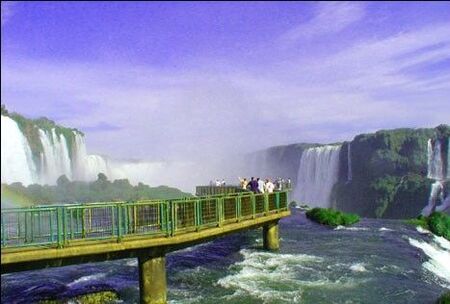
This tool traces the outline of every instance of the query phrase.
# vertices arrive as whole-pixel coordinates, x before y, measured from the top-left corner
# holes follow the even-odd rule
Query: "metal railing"
[[[38,246],[63,247],[84,240],[95,240],[110,239],[120,241],[127,236],[144,235],[150,237],[163,236],[170,237],[177,234],[197,231],[261,217],[288,209],[288,191],[258,194],[246,192],[169,200],[145,200],[133,202],[115,202],[80,204],[53,206],[39,206],[28,208],[1,209],[1,248],[11,248],[29,246]]]
[[[233,194],[236,193],[245,192],[248,190],[243,189],[238,185],[234,185],[214,186],[209,185],[205,186],[196,186],[196,196],[217,195]]]

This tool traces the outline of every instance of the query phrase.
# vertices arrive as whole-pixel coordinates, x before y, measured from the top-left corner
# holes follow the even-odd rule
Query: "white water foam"
[[[431,232],[429,230],[425,229],[420,226],[417,226],[416,229],[419,233],[433,235],[433,238],[434,242],[444,249],[449,250],[450,250],[450,242],[446,239],[443,237],[435,235]]]
[[[422,250],[430,259],[424,263],[423,262],[423,267],[445,281],[447,283],[441,285],[446,288],[450,288],[450,242],[449,242],[443,238],[434,237],[432,243],[429,243],[411,238],[409,238],[409,243],[413,246]]]
[[[426,229],[422,228],[424,227],[418,226],[417,225],[416,229],[419,233],[424,234],[431,234],[431,232]]]
[[[138,265],[138,259],[136,258],[132,258],[134,259],[128,259],[125,264],[127,266],[133,267],[137,267]]]
[[[433,238],[434,242],[444,249],[449,250],[450,252],[450,242],[443,237],[437,236],[435,235]],[[449,262],[450,264],[450,259]]]
[[[382,227],[378,230],[381,231],[395,231],[393,229],[385,228],[386,227]]]
[[[284,254],[254,251],[254,250],[243,249],[239,252],[244,256],[244,260],[231,266],[241,268],[239,272],[227,276],[218,280],[217,284],[225,288],[235,290],[234,294],[227,297],[233,299],[241,299],[246,296],[256,297],[264,303],[270,303],[277,301],[291,303],[301,301],[304,289],[317,287],[324,288],[347,288],[354,287],[356,283],[351,279],[344,279],[330,280],[326,275],[317,270],[320,264],[324,262],[323,258],[316,256],[301,254]],[[309,280],[302,280],[297,277],[299,271],[306,271],[315,275]],[[274,286],[284,286],[282,290],[277,290]]]
[[[350,266],[350,270],[354,271],[355,272],[366,272],[367,270],[364,263],[355,263]]]
[[[70,287],[77,284],[84,282],[100,279],[105,277],[106,275],[106,273],[99,273],[93,275],[83,276],[67,284],[68,287]]]
[[[333,229],[336,230],[341,230],[358,231],[368,231],[369,229],[370,228],[362,227],[347,227],[340,225]]]

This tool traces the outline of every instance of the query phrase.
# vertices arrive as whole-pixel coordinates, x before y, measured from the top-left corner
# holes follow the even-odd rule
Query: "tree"
[[[108,180],[107,176],[103,173],[99,173],[98,176],[97,181],[103,182],[107,182]]]
[[[57,183],[56,181],[58,187],[64,187],[70,184],[70,180],[68,179],[66,175],[62,175],[57,179]]]

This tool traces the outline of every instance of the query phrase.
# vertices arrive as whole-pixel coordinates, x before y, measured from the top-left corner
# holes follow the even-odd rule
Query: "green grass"
[[[343,212],[328,208],[314,208],[306,212],[306,216],[310,219],[316,222],[321,224],[330,226],[335,227],[340,225],[345,226],[351,225],[358,222],[360,219],[358,215],[349,213],[343,213]]]
[[[425,229],[430,230],[429,226],[428,225],[427,218],[420,216],[420,217],[412,219],[405,220],[406,223],[416,226],[419,226]]]
[[[433,212],[429,217],[419,216],[418,218],[406,220],[406,223],[411,224],[416,226],[420,226],[425,229],[430,230],[434,234],[443,237],[450,241],[450,216],[444,213],[440,212]]]

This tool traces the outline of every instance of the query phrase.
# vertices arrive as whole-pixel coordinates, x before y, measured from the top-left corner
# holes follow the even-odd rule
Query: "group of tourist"
[[[249,181],[247,178],[240,178],[239,176],[240,187],[245,190],[249,190],[255,193],[273,193],[274,190],[281,191],[286,188],[290,188],[290,183],[291,183],[290,179],[285,180],[281,178],[277,178],[274,184],[268,177],[264,180],[257,178],[252,177]]]
[[[214,180],[216,181],[211,180],[210,182],[210,186],[217,186],[217,187],[221,186],[225,186],[226,184],[225,180],[223,178],[221,181],[218,179]]]

